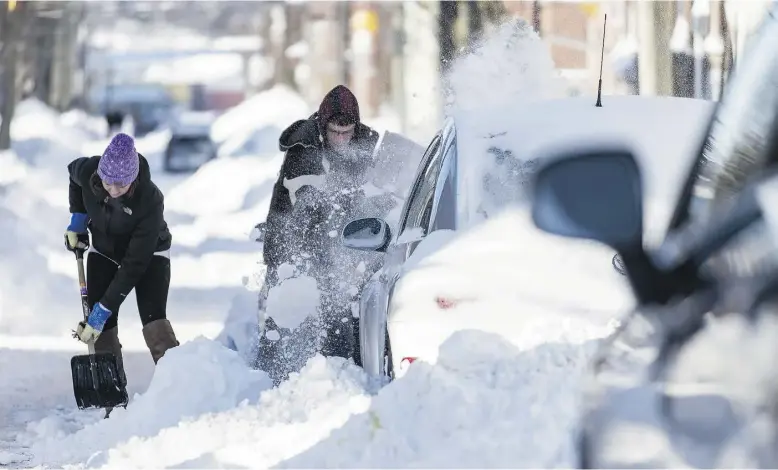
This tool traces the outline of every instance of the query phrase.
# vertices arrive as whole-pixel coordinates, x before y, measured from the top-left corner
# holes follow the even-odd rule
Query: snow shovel
[[[119,406],[126,406],[128,399],[126,384],[121,376],[117,357],[111,353],[95,353],[94,341],[89,341],[88,346],[88,354],[71,357],[71,367],[74,395],[79,409],[102,408],[111,408]],[[81,299],[84,321],[89,317],[89,310],[83,257],[85,249],[75,248],[74,252],[77,260]]]

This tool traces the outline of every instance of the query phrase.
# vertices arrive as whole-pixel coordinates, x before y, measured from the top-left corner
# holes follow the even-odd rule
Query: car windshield
[[[771,140],[778,115],[778,53],[778,26],[774,16],[776,11],[771,11],[752,43],[751,47],[727,88],[703,148],[700,170],[695,178],[689,214],[691,224],[703,223],[714,209],[740,191],[748,181],[760,175],[766,167],[774,163],[777,158],[771,153]]]
[[[211,150],[211,142],[208,137],[177,137],[172,140],[170,146],[174,153],[178,155],[195,154],[208,154]]]

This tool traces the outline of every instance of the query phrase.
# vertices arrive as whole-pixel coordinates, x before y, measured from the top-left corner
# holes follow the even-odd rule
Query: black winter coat
[[[305,193],[316,185],[317,178],[323,179],[327,171],[335,171],[357,175],[365,172],[370,164],[370,158],[379,137],[376,131],[361,123],[357,123],[352,143],[363,157],[359,163],[353,164],[351,168],[343,168],[349,164],[341,164],[341,168],[333,168],[334,158],[327,158],[330,152],[322,143],[318,127],[318,116],[315,114],[305,120],[300,120],[294,123],[283,132],[279,140],[279,147],[285,154],[278,178],[274,185],[267,220],[267,225],[263,251],[265,265],[273,267],[289,261],[290,257],[300,251],[311,251],[311,247],[299,246],[294,236],[287,229],[287,224],[291,216],[296,202],[305,198]]]
[[[273,188],[268,214],[263,253],[265,264],[274,268],[290,260],[291,256],[300,251],[311,251],[311,247],[299,246],[298,240],[286,229],[296,202],[305,199],[306,193],[314,187],[318,177],[322,179],[328,171],[343,171],[357,175],[366,171],[370,163],[370,156],[378,140],[378,133],[362,123],[357,123],[352,143],[364,157],[360,163],[351,168],[333,168],[327,157],[331,152],[321,142],[317,125],[317,115],[313,114],[310,118],[295,122],[282,133],[279,142],[279,149],[284,152],[284,160]]]
[[[68,165],[70,179],[69,190],[70,213],[86,213],[89,218],[88,228],[91,233],[91,243],[94,249],[119,265],[119,269],[100,302],[114,313],[144,274],[155,252],[170,250],[172,238],[163,215],[164,207],[164,195],[151,180],[149,162],[140,154],[140,170],[134,186],[128,194],[116,199],[111,198],[103,188],[96,172],[100,156],[78,158]]]

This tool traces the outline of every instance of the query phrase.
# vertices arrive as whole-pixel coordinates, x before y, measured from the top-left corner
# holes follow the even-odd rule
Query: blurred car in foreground
[[[524,293],[526,299],[542,299],[548,303],[561,298],[566,307],[597,311],[603,304],[591,304],[589,291],[596,288],[609,294],[603,316],[614,315],[633,302],[623,279],[611,267],[612,252],[594,244],[578,245],[573,249],[543,246],[539,236],[530,230],[518,235],[516,222],[494,229],[511,233],[507,243],[504,233],[486,234],[481,242],[469,246],[461,256],[442,257],[426,264],[421,261],[454,239],[456,234],[495,218],[510,207],[526,207],[526,186],[540,161],[536,157],[549,148],[588,145],[603,141],[625,142],[639,155],[648,175],[653,204],[649,209],[654,238],[659,238],[669,218],[671,203],[677,195],[685,174],[694,164],[693,148],[704,133],[714,106],[711,102],[670,97],[606,96],[600,109],[587,97],[508,104],[501,108],[462,112],[450,117],[426,149],[397,225],[374,217],[352,221],[342,231],[342,245],[359,250],[386,250],[384,267],[369,280],[359,301],[359,327],[362,365],[369,374],[390,379],[400,375],[415,360],[435,361],[441,343],[454,331],[470,328],[505,334],[522,330],[522,321],[511,321],[503,309],[484,310],[480,316],[456,316],[456,303],[466,301],[468,282],[481,282]],[[577,278],[560,283],[557,272],[572,260],[587,264]],[[452,283],[461,287],[453,300],[436,294],[450,288]],[[503,285],[510,278],[512,287]],[[414,274],[423,268],[423,276]],[[488,269],[491,264],[502,269]]]
[[[639,305],[624,317],[620,328],[602,345],[585,387],[579,451],[581,468],[777,468],[778,462],[778,377],[773,364],[778,350],[778,246],[776,242],[778,210],[778,83],[773,78],[778,71],[778,22],[773,13],[766,18],[729,83],[706,137],[693,156],[696,163],[687,176],[670,221],[669,230],[659,246],[649,250],[643,242],[644,171],[630,150],[613,144],[560,154],[538,172],[534,186],[533,219],[539,228],[562,237],[594,240],[617,250]]]

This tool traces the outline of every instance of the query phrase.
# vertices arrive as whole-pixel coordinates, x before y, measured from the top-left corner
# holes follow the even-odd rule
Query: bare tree
[[[283,14],[285,26],[283,33],[279,38],[275,55],[275,73],[274,82],[277,84],[283,84],[295,89],[297,88],[294,78],[294,66],[295,62],[287,53],[289,47],[299,42],[302,38],[302,27],[303,7],[298,4],[286,1],[283,5]]]
[[[23,32],[28,23],[29,13],[29,2],[19,2],[15,4],[4,2],[4,6],[0,12],[0,38],[2,42],[2,49],[0,53],[0,64],[2,64],[2,105],[0,109],[0,150],[11,149],[11,124],[21,89],[19,73],[20,51],[22,44]]]

